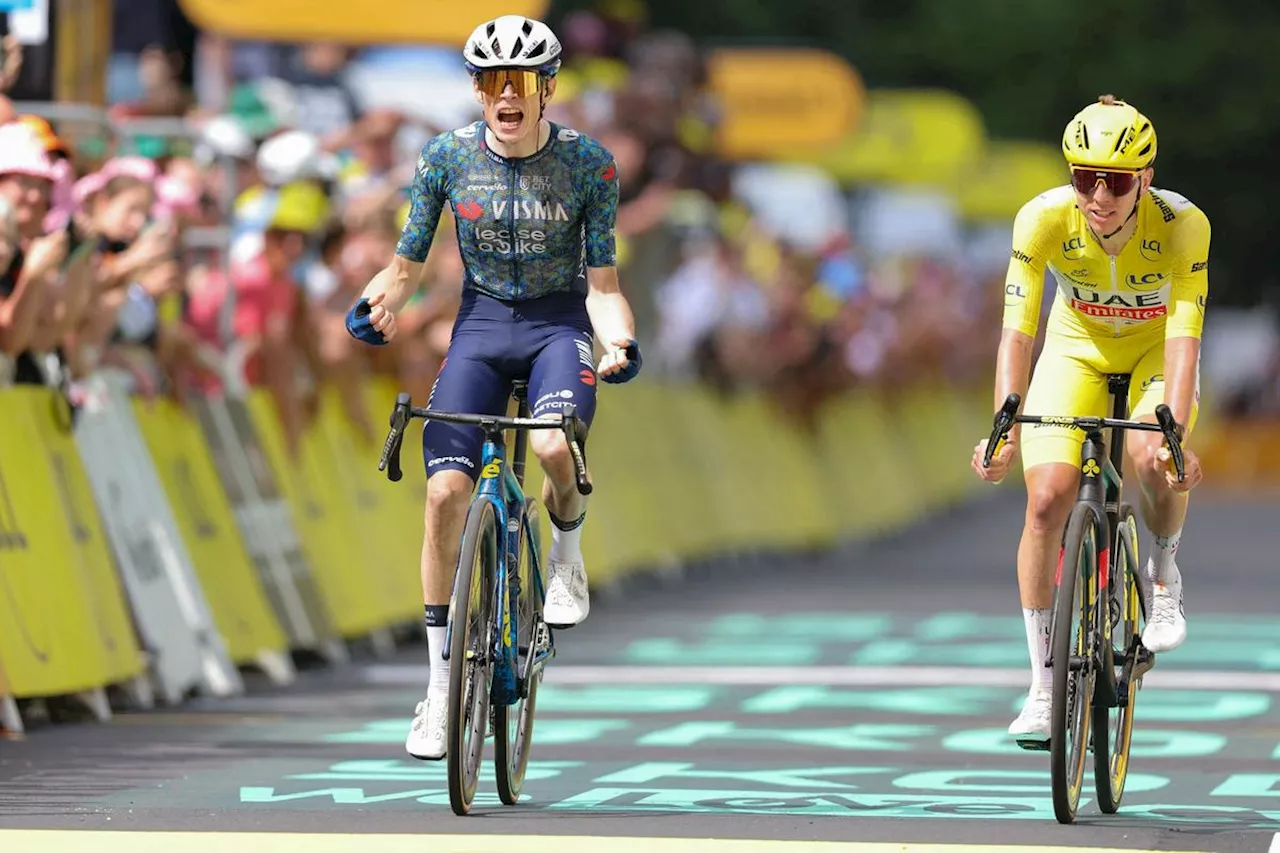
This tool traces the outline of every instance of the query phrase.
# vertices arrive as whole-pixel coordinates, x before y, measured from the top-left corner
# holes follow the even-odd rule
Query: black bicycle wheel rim
[[[516,805],[522,792],[532,744],[533,726],[540,677],[531,673],[526,686],[526,695],[514,704],[495,707],[495,766],[500,800],[507,805]],[[533,577],[536,561],[534,550],[537,546],[537,504],[528,498],[521,526],[516,575],[519,580],[517,631],[517,646],[527,650],[517,658],[517,676],[525,672],[527,658],[536,653],[535,643],[536,629],[541,619],[541,606],[538,593],[542,585],[535,586]]]
[[[1108,596],[1107,612],[1109,618],[1119,616],[1112,629],[1112,646],[1118,653],[1113,662],[1117,683],[1124,673],[1128,656],[1133,650],[1140,633],[1139,619],[1141,608],[1138,589],[1137,532],[1132,508],[1127,504],[1121,506],[1118,517],[1117,534],[1112,550],[1114,557],[1111,569],[1111,582],[1118,595]],[[1122,801],[1128,770],[1137,686],[1130,684],[1124,702],[1101,713],[1095,708],[1093,739],[1094,749],[1095,783],[1100,811],[1107,814],[1116,813]],[[1111,613],[1111,607],[1117,607],[1118,613]]]
[[[469,509],[460,552],[455,585],[453,624],[450,648],[450,684],[448,729],[448,783],[451,807],[456,815],[469,814],[477,787],[488,721],[489,679],[488,647],[492,580],[496,571],[496,516],[492,504],[485,500],[474,501]]]
[[[1087,586],[1082,581],[1096,577],[1096,572],[1089,571],[1081,562],[1090,559],[1096,564],[1096,532],[1093,522],[1093,509],[1085,503],[1074,508],[1066,529],[1060,582],[1056,594],[1052,639],[1053,679],[1052,704],[1052,723],[1050,743],[1052,788],[1055,815],[1060,824],[1074,822],[1083,783],[1092,696],[1091,668],[1073,669],[1071,665],[1072,656],[1086,661],[1089,648],[1088,637],[1091,621]]]

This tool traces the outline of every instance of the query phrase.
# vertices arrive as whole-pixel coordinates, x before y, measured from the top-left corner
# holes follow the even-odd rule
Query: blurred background
[[[447,343],[460,268],[448,217],[437,238],[427,285],[395,346],[377,352],[356,346],[342,331],[342,312],[390,253],[405,213],[407,183],[417,150],[429,136],[479,117],[457,45],[483,16],[509,11],[539,15],[561,35],[566,60],[549,116],[597,137],[616,154],[622,174],[621,275],[636,311],[649,371],[722,390],[764,389],[806,419],[831,394],[946,369],[952,381],[982,383],[991,371],[1012,216],[1027,198],[1066,179],[1057,142],[1069,116],[1104,91],[1128,98],[1154,119],[1161,141],[1156,184],[1182,192],[1205,209],[1215,227],[1204,381],[1212,410],[1266,417],[1275,412],[1280,380],[1275,311],[1278,261],[1263,192],[1280,121],[1256,101],[1279,72],[1264,54],[1280,26],[1280,10],[1254,9],[1247,14],[1147,2],[1094,12],[1046,7],[1011,15],[1005,2],[768,2],[620,0],[418,5],[390,1],[371,12],[341,3],[214,3],[209,0],[7,0],[8,118],[33,131],[6,145],[9,175],[21,175],[23,158],[50,161],[57,178],[6,192],[16,203],[9,251],[33,252],[53,271],[88,231],[107,235],[113,249],[84,259],[100,281],[109,261],[118,272],[90,298],[69,300],[95,322],[69,340],[17,329],[6,332],[17,381],[38,381],[31,362],[84,372],[95,359],[126,362],[144,393],[189,394],[210,387],[212,360],[233,351],[249,383],[270,383],[292,429],[301,428],[306,388],[328,381],[351,392],[369,370],[391,376],[424,397]],[[71,217],[79,227],[64,250],[46,239]],[[349,44],[302,39],[318,30],[346,33]],[[236,312],[223,296],[258,288]]]
[[[369,447],[355,464],[371,467],[385,427],[367,392],[375,380],[425,400],[448,344],[463,271],[447,212],[428,261],[425,288],[400,319],[400,336],[385,349],[357,345],[342,326],[345,310],[395,249],[417,152],[429,137],[480,117],[459,53],[463,38],[482,20],[512,11],[545,19],[564,43],[564,64],[548,117],[596,137],[616,155],[623,189],[618,221],[621,282],[634,308],[646,358],[643,385],[695,389],[717,400],[762,400],[801,437],[831,432],[824,413],[868,396],[921,386],[958,388],[977,404],[948,461],[964,479],[969,447],[985,434],[1013,216],[1027,199],[1068,179],[1058,142],[1069,117],[1106,91],[1128,100],[1154,120],[1161,142],[1155,183],[1197,202],[1214,224],[1199,448],[1216,485],[1271,483],[1280,473],[1275,422],[1280,413],[1280,260],[1268,208],[1280,122],[1265,94],[1280,89],[1280,66],[1271,60],[1280,30],[1280,7],[1139,0],[1108,8],[952,0],[550,0],[345,3],[331,0],[4,0],[0,125],[0,385],[50,388],[72,412],[93,410],[93,376],[112,370],[132,401],[198,412],[211,399],[252,394],[270,401],[280,436],[258,438],[281,460],[302,459],[316,421],[333,404]],[[273,491],[252,458],[259,484],[224,485],[235,508],[241,486]],[[626,414],[628,396],[618,393],[607,405]],[[210,436],[221,422],[204,411]]]

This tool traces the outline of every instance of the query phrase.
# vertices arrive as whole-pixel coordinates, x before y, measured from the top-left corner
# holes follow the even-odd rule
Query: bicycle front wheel
[[[1130,659],[1135,655],[1140,632],[1140,604],[1137,574],[1139,570],[1136,521],[1131,506],[1122,503],[1119,512],[1116,535],[1111,554],[1110,593],[1098,608],[1098,619],[1107,618],[1112,624],[1112,651],[1103,650],[1102,663],[1111,666],[1118,686],[1126,675]],[[1133,723],[1134,707],[1138,685],[1130,682],[1118,705],[1095,715],[1093,721],[1093,743],[1096,787],[1099,808],[1103,813],[1112,814],[1118,810],[1126,782]]]
[[[1066,528],[1056,597],[1052,637],[1052,724],[1050,741],[1052,788],[1055,816],[1060,823],[1074,823],[1083,781],[1090,726],[1095,670],[1092,659],[1093,645],[1093,604],[1097,597],[1097,530],[1094,507],[1081,503],[1074,507]]]
[[[529,760],[538,688],[541,678],[541,666],[532,665],[539,651],[538,637],[546,629],[542,624],[542,605],[543,589],[538,552],[538,511],[536,502],[528,497],[525,505],[514,577],[516,624],[517,670],[522,696],[516,703],[496,706],[494,723],[495,745],[494,756],[497,786],[501,801],[509,806],[517,803],[522,791]]]
[[[496,515],[492,502],[483,499],[472,502],[468,512],[455,579],[451,619],[447,770],[450,804],[455,814],[462,816],[469,813],[477,786],[487,728],[492,664],[490,659],[493,583],[497,570],[498,546]]]

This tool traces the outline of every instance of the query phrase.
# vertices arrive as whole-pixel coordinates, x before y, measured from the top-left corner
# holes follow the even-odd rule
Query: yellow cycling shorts
[[[1154,416],[1155,407],[1164,400],[1163,356],[1165,339],[1146,336],[1134,341],[1108,341],[1103,347],[1093,340],[1048,336],[1033,372],[1023,412],[1031,415],[1112,416],[1106,374],[1131,374],[1128,402],[1130,417]],[[1070,427],[1024,424],[1021,428],[1020,446],[1023,470],[1042,463],[1060,462],[1079,467],[1083,431]],[[1189,424],[1184,425],[1187,438],[1196,422],[1199,406],[1199,370]]]

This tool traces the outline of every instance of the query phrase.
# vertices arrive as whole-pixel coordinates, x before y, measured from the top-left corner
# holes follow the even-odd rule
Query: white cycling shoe
[[[1033,690],[1029,693],[1019,716],[1009,725],[1008,732],[1020,745],[1027,744],[1024,748],[1035,748],[1035,744],[1047,744],[1051,735],[1051,727],[1052,695],[1050,691]]]
[[[427,698],[417,704],[414,717],[405,745],[406,751],[415,758],[426,760],[439,760],[445,757],[447,750],[447,691],[428,691]]]
[[[1187,630],[1183,602],[1182,580],[1175,566],[1164,584],[1158,581],[1153,584],[1150,593],[1149,617],[1142,633],[1142,643],[1149,650],[1156,653],[1170,651],[1181,645],[1185,640]]]
[[[568,628],[579,624],[588,617],[590,604],[587,575],[583,562],[558,562],[549,560],[546,594],[543,609],[543,620],[553,628]]]

